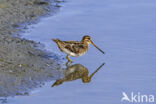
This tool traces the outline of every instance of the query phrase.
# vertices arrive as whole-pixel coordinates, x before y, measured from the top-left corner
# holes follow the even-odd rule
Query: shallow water
[[[57,47],[55,43],[50,40],[52,38],[58,38],[62,40],[81,40],[83,35],[90,35],[97,46],[98,46],[107,53],[104,55],[95,48],[91,46],[87,54],[81,57],[77,58],[72,57],[72,60],[74,60],[74,64],[80,64],[86,68],[87,68],[90,74],[96,70],[102,63],[106,63],[93,77],[90,83],[84,83],[83,84],[81,80],[77,80],[66,82],[58,86],[50,87],[56,81],[53,80],[41,88],[34,89],[29,96],[19,96],[12,98],[8,98],[7,104],[52,104],[50,103],[59,104],[121,104],[122,92],[126,92],[129,96],[132,91],[136,94],[139,92],[142,94],[151,94],[156,96],[156,83],[154,82],[156,79],[156,64],[155,66],[156,58],[156,50],[155,46],[156,42],[156,20],[156,16],[155,12],[156,8],[156,0],[69,0],[62,4],[59,12],[52,16],[41,20],[40,23],[33,25],[33,28],[27,32],[23,34],[24,38],[34,40],[43,43],[48,51],[54,52],[58,54],[62,57],[65,57],[65,54],[61,53]]]

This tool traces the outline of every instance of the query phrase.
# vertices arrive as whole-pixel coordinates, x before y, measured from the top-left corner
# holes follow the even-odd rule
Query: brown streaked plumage
[[[64,77],[55,81],[52,86],[52,87],[60,85],[64,83],[65,82],[73,81],[79,79],[81,79],[83,83],[90,83],[93,76],[103,67],[104,63],[101,65],[100,64],[100,68],[99,66],[90,76],[89,73],[89,72],[87,68],[80,64],[75,64],[70,66],[70,64],[68,67],[68,64],[66,70],[64,70],[63,75],[64,73]]]
[[[90,44],[94,45],[94,46],[104,54],[104,52],[93,43],[91,37],[89,36],[84,36],[81,41],[62,41],[58,39],[52,39],[58,46],[61,51],[67,54],[67,57],[65,57],[69,60],[68,61],[72,63],[72,60],[68,57],[71,56],[78,57],[83,55],[88,51],[89,45]]]

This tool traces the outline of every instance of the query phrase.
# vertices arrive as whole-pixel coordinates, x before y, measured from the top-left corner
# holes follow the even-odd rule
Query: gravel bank
[[[0,53],[0,97],[4,97],[11,96],[27,94],[30,89],[34,88],[39,85],[44,81],[54,77],[54,73],[58,72],[56,70],[60,69],[60,66],[55,58],[53,54],[50,55],[43,51],[38,49],[39,44],[32,41],[25,40],[18,37],[13,36],[13,34],[19,34],[21,30],[20,28],[19,30],[21,24],[30,23],[40,17],[48,13],[49,12],[51,7],[53,8],[52,10],[58,9],[58,5],[56,4],[60,2],[56,0],[51,1],[35,0],[0,0]],[[50,59],[52,57],[54,60]]]

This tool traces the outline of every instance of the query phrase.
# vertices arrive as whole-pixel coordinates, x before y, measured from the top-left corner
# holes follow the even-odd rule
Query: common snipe
[[[66,59],[67,57],[68,61],[72,63],[72,60],[68,57],[71,56],[78,57],[83,55],[88,51],[89,45],[90,44],[92,44],[94,46],[100,51],[104,54],[104,52],[98,47],[94,44],[91,37],[86,35],[85,37],[84,35],[81,41],[62,41],[58,39],[52,39],[55,43],[56,41],[56,43],[61,51],[67,54]]]
[[[67,65],[66,71],[65,69],[63,73],[64,75],[64,77],[60,79],[56,80],[52,86],[52,87],[60,85],[64,83],[65,82],[73,81],[79,79],[81,79],[83,83],[90,83],[92,79],[93,76],[102,68],[105,63],[101,64],[103,65],[99,65],[101,66],[99,67],[90,75],[89,76],[89,72],[87,68],[80,64],[76,64],[69,66]]]

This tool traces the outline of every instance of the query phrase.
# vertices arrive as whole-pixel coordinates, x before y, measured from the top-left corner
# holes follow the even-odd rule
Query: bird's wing
[[[66,49],[70,51],[70,52],[74,52],[74,50],[71,44],[65,44],[64,47]]]
[[[85,48],[85,45],[79,42],[73,41],[66,41],[64,45],[64,48],[68,49],[68,50],[77,54],[77,53],[81,52],[82,49]]]

